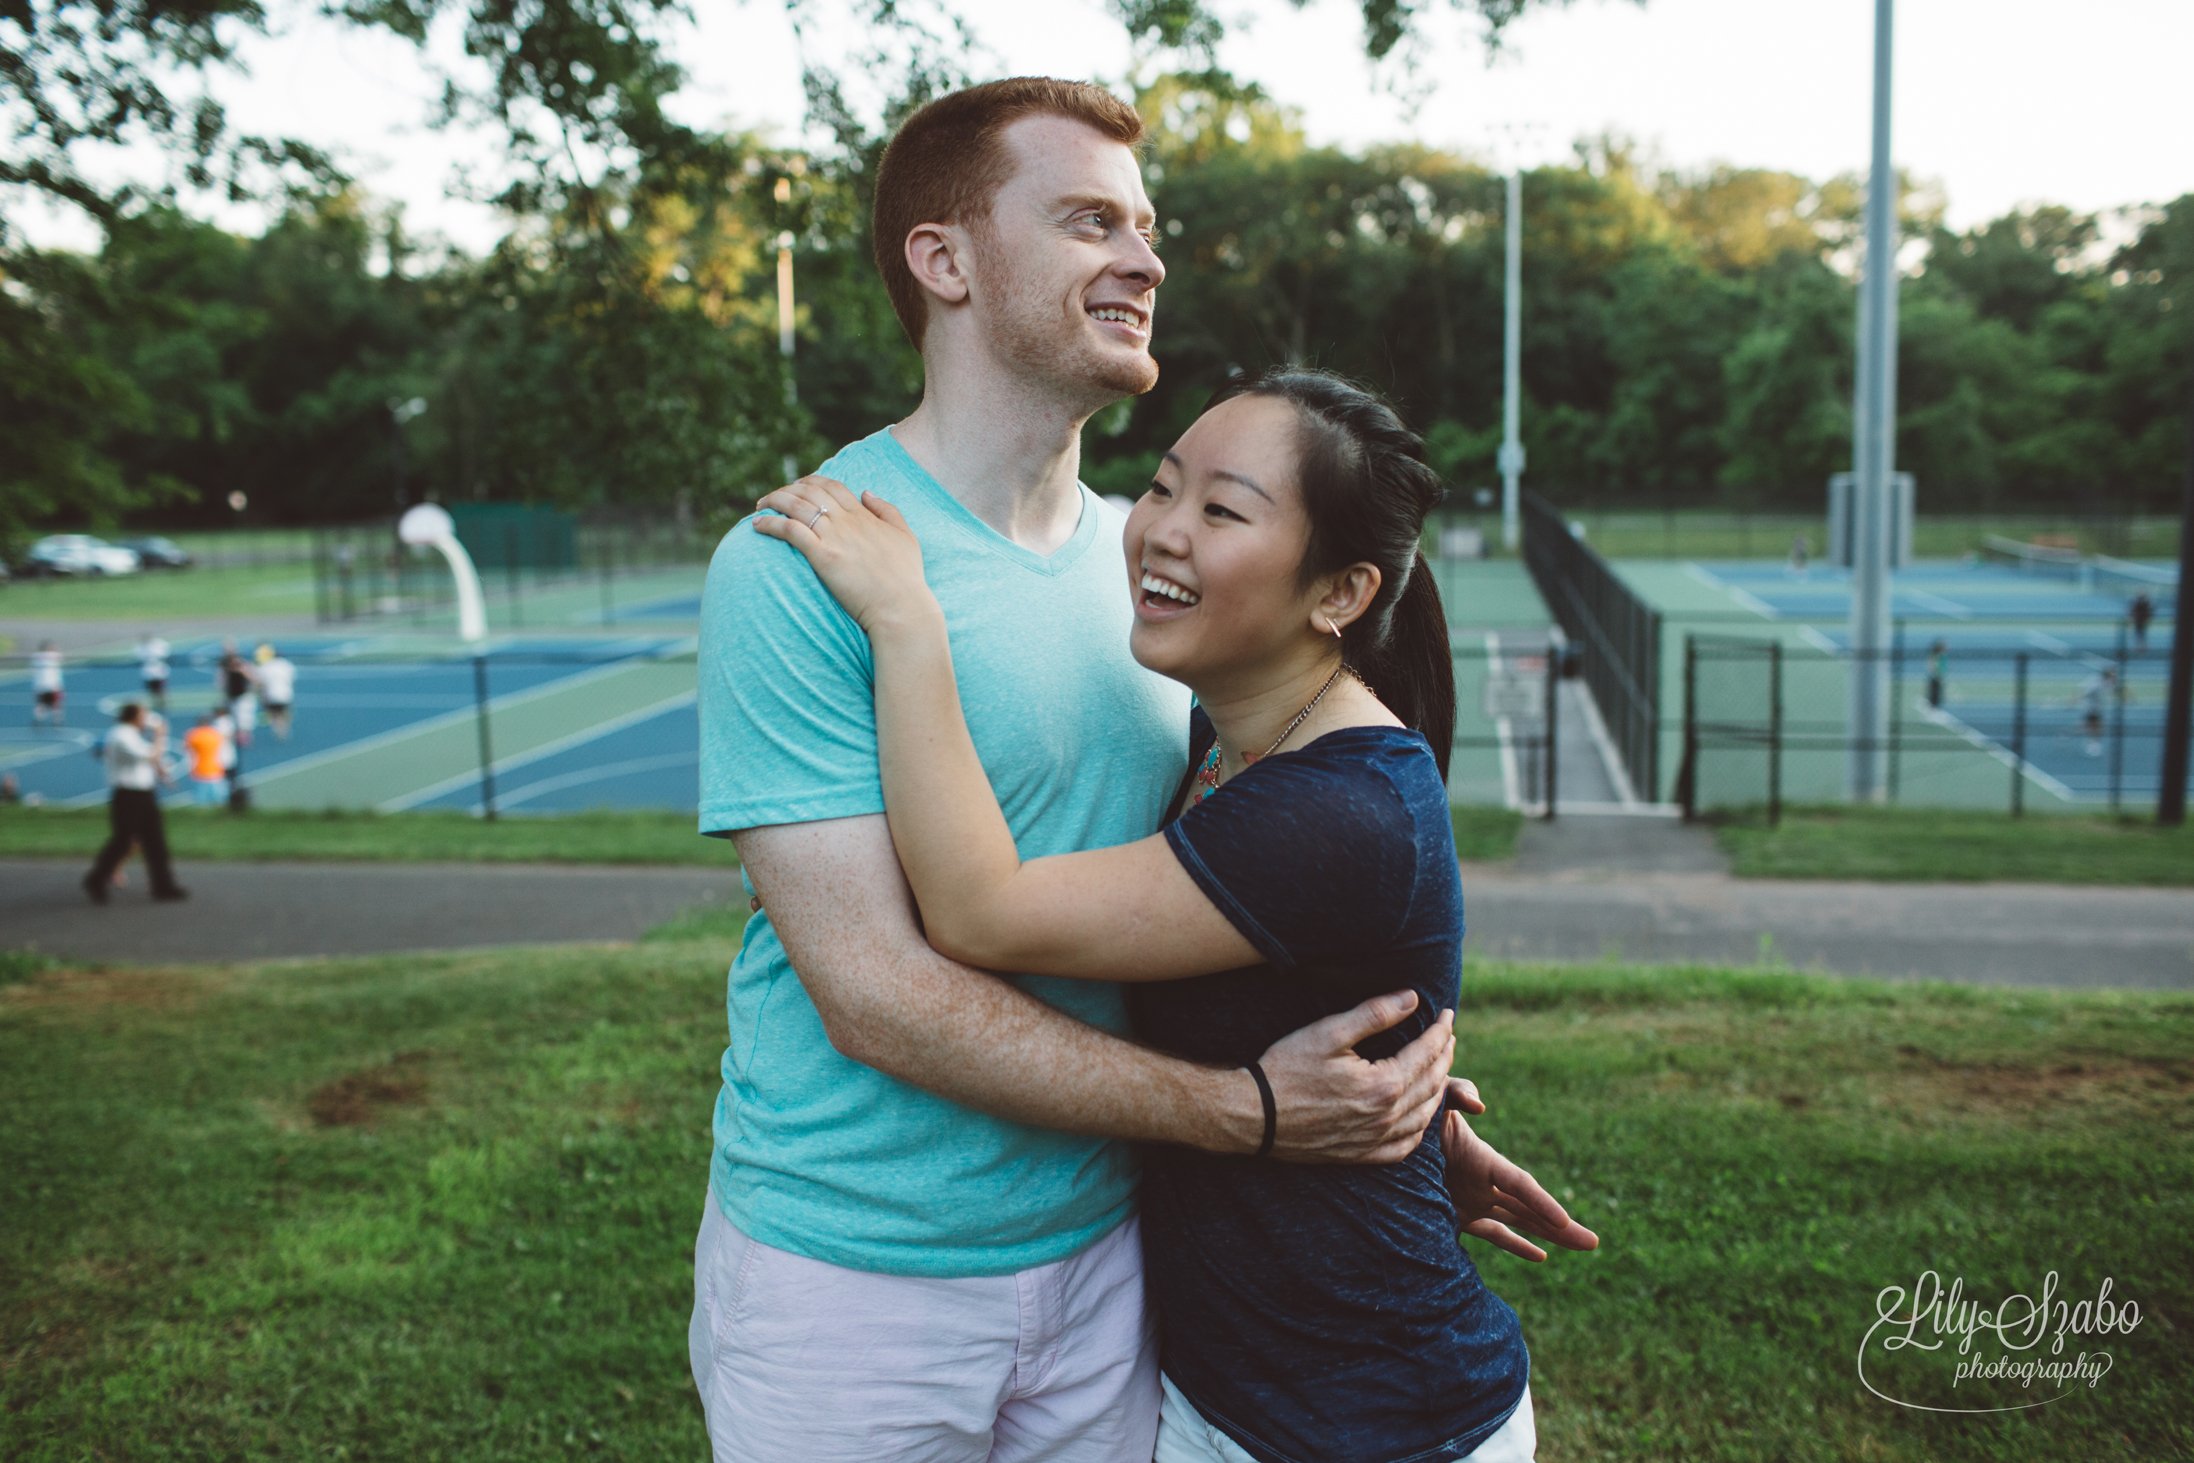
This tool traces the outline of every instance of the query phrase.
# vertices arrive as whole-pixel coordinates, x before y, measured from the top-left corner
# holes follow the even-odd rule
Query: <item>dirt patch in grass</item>
[[[28,980],[0,988],[0,1002],[17,1009],[67,1008],[88,1010],[111,1007],[170,1012],[196,1003],[213,985],[203,971],[180,972],[138,968],[74,967],[49,966]]]
[[[424,1100],[426,1088],[424,1068],[426,1052],[401,1053],[389,1062],[342,1076],[316,1088],[307,1099],[306,1107],[318,1126],[371,1126],[384,1108],[414,1104]]]
[[[2030,1114],[2043,1104],[2114,1102],[2150,1102],[2194,1095],[2194,1062],[2154,1058],[2088,1058],[2041,1067],[2000,1063],[1961,1063],[1938,1058],[1913,1045],[1900,1045],[1902,1103],[2013,1115]]]

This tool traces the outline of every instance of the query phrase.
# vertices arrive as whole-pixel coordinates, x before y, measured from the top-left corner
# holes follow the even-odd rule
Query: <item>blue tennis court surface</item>
[[[1928,621],[2115,622],[2126,618],[2130,596],[2096,591],[2071,580],[2053,581],[2012,567],[1988,562],[1921,562],[1892,574],[1892,617]],[[1688,564],[1685,571],[1699,582],[1725,592],[1737,604],[1769,619],[1834,620],[1850,615],[1851,572],[1829,566],[1796,570],[1783,561]],[[2169,591],[2156,597],[2159,617],[2170,614]]]
[[[690,637],[628,636],[612,638],[502,639],[477,647],[428,648],[392,637],[288,639],[280,647],[297,666],[293,735],[284,741],[262,722],[240,757],[244,780],[267,806],[466,807],[478,805],[475,654],[485,662],[498,778],[506,782],[514,811],[551,811],[598,806],[694,809],[698,737]],[[124,701],[145,699],[136,664],[105,661],[66,666],[68,726],[33,728],[27,673],[0,672],[0,770],[14,773],[23,792],[55,805],[92,804],[105,799],[104,771],[90,749]],[[176,741],[215,699],[219,641],[180,643],[172,649],[167,711]]]

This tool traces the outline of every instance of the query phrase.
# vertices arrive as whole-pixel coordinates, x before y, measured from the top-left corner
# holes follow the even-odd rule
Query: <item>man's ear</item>
[[[919,225],[910,231],[905,242],[905,260],[916,282],[945,303],[957,305],[968,300],[971,286],[968,267],[971,242],[964,230],[955,226],[928,223]]]
[[[1331,634],[1335,628],[1343,630],[1366,612],[1374,600],[1383,581],[1380,568],[1368,562],[1358,562],[1330,577],[1313,610],[1312,627],[1320,634]]]

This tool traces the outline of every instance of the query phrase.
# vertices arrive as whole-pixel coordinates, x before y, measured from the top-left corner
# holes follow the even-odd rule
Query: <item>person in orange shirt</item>
[[[227,793],[227,739],[214,722],[213,712],[200,714],[196,724],[183,740],[189,758],[194,800],[199,806],[218,807],[225,801]]]

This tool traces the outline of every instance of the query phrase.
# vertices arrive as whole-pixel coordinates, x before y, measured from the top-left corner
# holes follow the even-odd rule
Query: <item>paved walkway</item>
[[[177,871],[193,898],[173,904],[151,902],[141,862],[130,866],[130,889],[114,891],[105,907],[91,905],[79,885],[90,859],[84,861],[0,860],[0,949],[29,946],[75,959],[137,964],[226,961],[538,943],[629,941],[687,908],[740,893],[736,872],[710,868],[491,864],[186,863]]]
[[[1803,970],[2002,985],[2194,989],[2194,891],[1954,884],[1913,885],[1743,880],[1712,872],[1638,872],[1580,864],[1532,874],[1520,857],[1516,866],[1466,866],[1464,879],[1473,953],[1571,962],[1603,960],[1785,965]],[[180,870],[195,898],[177,905],[153,905],[145,895],[141,865],[105,908],[91,906],[77,886],[84,864],[0,860],[0,949],[29,945],[74,958],[129,963],[211,961],[529,943],[631,939],[694,904],[737,896],[737,879],[721,870],[537,865],[311,864],[191,864]],[[1592,831],[1576,819],[1578,843]]]

